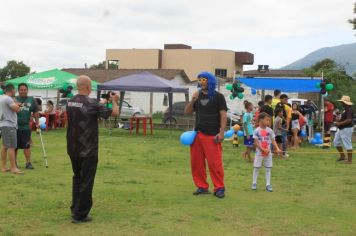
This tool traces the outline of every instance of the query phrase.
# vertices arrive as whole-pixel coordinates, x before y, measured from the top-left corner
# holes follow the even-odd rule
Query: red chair
[[[151,135],[153,135],[153,127],[152,118],[151,116],[137,115],[136,116],[132,116],[130,119],[130,134],[132,134],[133,127],[133,123],[136,122],[136,134],[140,133],[139,132],[140,124],[141,119],[142,121],[143,134],[146,136],[147,122],[148,119],[150,127]]]

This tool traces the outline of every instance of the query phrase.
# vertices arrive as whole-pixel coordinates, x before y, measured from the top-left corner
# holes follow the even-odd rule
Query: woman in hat
[[[353,149],[352,145],[353,123],[353,112],[352,107],[353,103],[351,101],[349,96],[341,96],[343,97],[339,100],[342,104],[344,108],[344,112],[342,113],[341,118],[340,120],[336,122],[336,126],[338,127],[338,130],[335,135],[334,144],[337,149],[339,152],[340,156],[338,160],[339,161],[341,161],[346,164],[351,164],[352,162],[352,149]],[[343,150],[343,146],[346,149],[347,153],[347,160]]]

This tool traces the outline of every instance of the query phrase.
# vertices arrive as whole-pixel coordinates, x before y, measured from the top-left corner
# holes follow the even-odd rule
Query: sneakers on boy
[[[216,197],[220,198],[224,198],[225,196],[225,189],[221,188],[222,189],[218,189],[214,194]]]
[[[273,192],[272,186],[271,185],[267,185],[266,187],[266,191],[271,192]]]
[[[31,163],[31,162],[27,163],[26,162],[26,167],[24,168],[29,169],[34,169],[34,168]]]
[[[251,187],[252,190],[257,190],[257,184],[255,183],[253,183]]]
[[[208,193],[211,193],[207,190],[209,189],[199,188],[194,192],[193,191],[193,195],[210,194]]]

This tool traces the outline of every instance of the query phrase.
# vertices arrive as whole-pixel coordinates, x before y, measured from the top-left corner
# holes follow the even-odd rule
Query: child
[[[253,136],[252,138],[253,132],[253,127],[252,123],[253,113],[252,115],[253,108],[253,104],[247,101],[244,102],[244,103],[246,111],[243,116],[243,120],[244,140],[244,145],[246,146],[246,150],[243,154],[245,160],[248,160],[248,162],[251,162],[251,156],[250,154],[253,147]]]
[[[271,176],[272,160],[272,154],[270,148],[271,144],[273,144],[275,152],[279,155],[283,153],[279,148],[275,140],[275,135],[272,129],[268,127],[270,124],[271,120],[270,116],[266,113],[262,112],[259,116],[259,126],[254,132],[253,136],[256,148],[256,153],[254,163],[253,179],[253,183],[251,189],[256,191],[257,187],[257,181],[259,170],[262,166],[262,162],[263,160],[266,171],[266,191],[271,192],[273,191],[270,181]]]
[[[302,116],[301,112],[300,114],[300,109],[298,104],[297,103],[293,103],[292,106],[292,117],[291,122],[292,140],[292,149],[296,149],[299,148],[299,139],[298,135],[301,128],[300,123],[300,119]]]
[[[274,132],[276,137],[275,136],[275,140],[279,148],[280,149],[282,150],[283,148],[282,143],[283,145],[282,132],[286,130],[282,127],[283,119],[284,119],[283,114],[283,110],[277,108],[275,111],[276,116],[274,120],[273,129]]]

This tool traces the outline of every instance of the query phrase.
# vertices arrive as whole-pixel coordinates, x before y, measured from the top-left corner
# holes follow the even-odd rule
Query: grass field
[[[125,130],[114,130],[113,137],[109,137],[107,130],[101,130],[99,163],[94,191],[94,204],[91,214],[94,219],[93,223],[75,225],[70,222],[71,179],[72,175],[70,161],[66,154],[65,131],[61,130],[44,133],[44,138],[48,155],[49,169],[44,168],[39,138],[33,134],[35,144],[33,151],[35,171],[28,171],[23,175],[1,174],[0,203],[0,235],[184,235],[356,235],[356,164],[344,165],[335,162],[336,153],[328,153],[310,146],[300,149],[299,154],[294,152],[288,160],[275,160],[272,175],[273,194],[264,190],[264,170],[260,171],[258,191],[250,190],[252,178],[252,165],[241,158],[242,147],[233,148],[230,142],[224,142],[224,159],[226,190],[226,198],[218,199],[212,195],[192,196],[194,188],[190,172],[189,148],[179,144],[178,138],[181,132],[157,130],[154,136],[129,135]],[[22,152],[19,157],[20,166],[25,165]],[[304,152],[315,152],[310,155]]]

